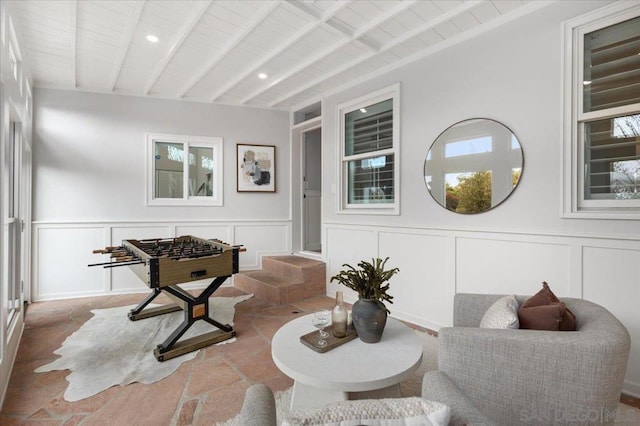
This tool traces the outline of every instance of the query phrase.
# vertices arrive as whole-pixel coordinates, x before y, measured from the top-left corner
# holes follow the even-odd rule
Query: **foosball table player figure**
[[[158,361],[164,361],[234,337],[236,333],[230,324],[222,324],[210,317],[209,298],[229,277],[238,272],[238,253],[246,250],[240,245],[230,245],[218,240],[210,240],[189,236],[182,236],[176,238],[137,240],[132,239],[123,241],[121,246],[112,246],[92,251],[97,254],[109,254],[112,259],[108,262],[92,264],[88,266],[102,266],[106,268],[127,266],[151,289],[151,293],[128,314],[129,320],[134,321],[183,310],[184,320],[154,351],[154,355]],[[218,328],[217,330],[186,339],[180,340],[187,330],[200,319]],[[213,279],[209,285],[196,296],[182,289],[180,285],[195,281]],[[145,309],[147,305],[163,292],[176,303]]]

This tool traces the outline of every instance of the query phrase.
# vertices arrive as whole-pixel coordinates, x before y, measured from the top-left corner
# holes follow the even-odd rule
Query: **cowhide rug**
[[[35,369],[36,373],[68,369],[72,371],[65,379],[70,383],[64,394],[65,400],[72,402],[87,398],[115,385],[124,386],[134,382],[149,384],[160,380],[174,373],[182,363],[192,359],[197,355],[198,350],[163,362],[158,362],[152,353],[155,347],[164,341],[183,320],[185,314],[181,311],[135,321],[129,321],[127,314],[135,305],[121,307],[91,310],[94,316],[63,342],[61,347],[53,353],[62,356],[50,363]],[[235,297],[212,297],[209,301],[210,311],[213,318],[223,324],[233,324],[236,304],[253,297],[253,294]],[[216,328],[204,321],[196,321],[180,340],[207,332],[212,331]],[[237,339],[233,338],[218,344],[231,343]]]

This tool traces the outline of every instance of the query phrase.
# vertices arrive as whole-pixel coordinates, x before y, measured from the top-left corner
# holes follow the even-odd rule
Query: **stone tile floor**
[[[34,303],[27,308],[24,333],[0,415],[1,425],[212,425],[235,416],[240,410],[246,389],[254,382],[266,383],[276,392],[292,386],[292,381],[278,370],[270,358],[270,341],[277,329],[295,317],[323,308],[331,308],[334,299],[321,296],[286,305],[276,306],[255,297],[236,306],[235,324],[238,340],[231,344],[204,348],[194,360],[183,363],[173,375],[151,385],[133,384],[123,387],[115,386],[87,399],[71,403],[63,399],[68,371],[56,371],[45,373],[34,373],[33,369],[50,362],[58,356],[52,354],[64,340],[92,316],[90,310],[135,304],[142,301],[142,294],[82,298]],[[402,393],[407,396],[420,394],[420,376],[402,383]],[[232,287],[222,287],[214,296],[236,296],[244,293]],[[628,398],[622,402],[639,407],[638,400]],[[167,303],[159,298],[157,303]]]

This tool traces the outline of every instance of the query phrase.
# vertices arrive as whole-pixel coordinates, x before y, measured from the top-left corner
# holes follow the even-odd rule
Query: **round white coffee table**
[[[381,341],[373,344],[364,343],[357,338],[325,353],[316,352],[300,342],[300,337],[314,330],[311,320],[313,315],[306,315],[290,321],[278,330],[272,340],[272,357],[277,367],[285,374],[294,380],[294,385],[291,403],[291,409],[305,409],[315,407],[330,402],[353,399],[396,397],[401,397],[399,383],[408,378],[418,367],[422,359],[423,346],[415,331],[395,319],[388,318]]]

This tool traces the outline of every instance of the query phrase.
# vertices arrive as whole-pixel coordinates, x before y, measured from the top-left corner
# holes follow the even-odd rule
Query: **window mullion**
[[[611,118],[637,113],[640,109],[640,103],[636,103],[634,104],[626,105],[618,107],[607,109],[600,110],[584,113],[579,114],[577,118],[579,122],[584,122],[602,119]]]
[[[183,145],[183,200],[189,200],[191,197],[189,190],[189,142],[184,142]]]
[[[394,148],[389,148],[387,149],[367,152],[365,153],[357,154],[343,157],[343,162],[355,161],[375,157],[379,157],[388,155],[396,153]]]

